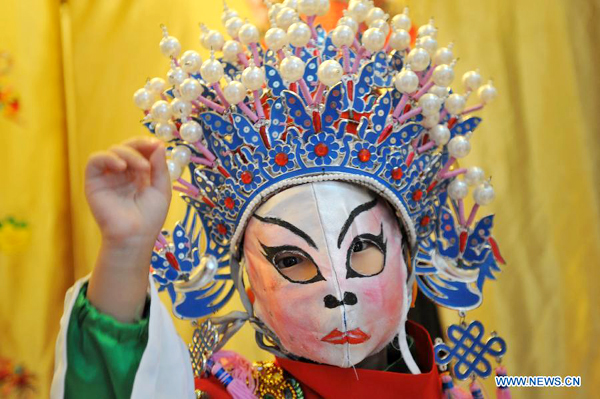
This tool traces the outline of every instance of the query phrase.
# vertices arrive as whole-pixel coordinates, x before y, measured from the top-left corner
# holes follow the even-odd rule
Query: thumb
[[[157,146],[150,156],[149,159],[151,166],[151,185],[164,194],[170,196],[171,190],[171,181],[166,162],[166,151],[164,146],[162,143]]]

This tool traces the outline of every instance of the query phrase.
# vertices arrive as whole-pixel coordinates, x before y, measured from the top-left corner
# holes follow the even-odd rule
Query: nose
[[[355,305],[357,302],[357,297],[354,293],[350,292],[344,292],[344,296],[342,301],[339,301],[334,295],[329,294],[324,297],[324,304],[326,308],[332,309],[342,305]]]

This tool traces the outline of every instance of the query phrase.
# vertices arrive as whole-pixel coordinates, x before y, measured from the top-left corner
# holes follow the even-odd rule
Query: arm
[[[147,398],[170,397],[164,392],[174,392],[175,398],[193,398],[193,378],[187,348],[176,333],[169,314],[160,301],[155,287],[150,287],[149,315],[141,316],[146,303],[149,284],[149,264],[154,241],[164,221],[170,200],[169,174],[165,162],[165,151],[161,142],[147,138],[133,140],[92,156],[87,165],[85,187],[88,202],[102,233],[102,244],[94,270],[88,284],[82,278],[67,294],[60,332],[57,340],[55,373],[53,378],[51,399],[98,398]]]
[[[152,248],[166,217],[171,197],[170,179],[165,160],[165,149],[160,141],[148,138],[137,138],[91,156],[86,169],[85,193],[92,212],[101,232],[102,242],[99,254],[90,281],[87,294],[89,300],[97,309],[121,322],[130,322],[139,318],[144,307],[148,285],[148,276]]]

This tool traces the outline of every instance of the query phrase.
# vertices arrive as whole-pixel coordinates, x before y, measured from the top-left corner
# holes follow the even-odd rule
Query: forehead
[[[259,207],[255,214],[262,217],[270,217],[284,220],[305,231],[310,231],[321,225],[330,226],[334,225],[339,228],[344,222],[352,211],[359,206],[374,200],[377,196],[363,187],[343,182],[325,181],[299,185],[286,189],[267,200],[263,205]]]

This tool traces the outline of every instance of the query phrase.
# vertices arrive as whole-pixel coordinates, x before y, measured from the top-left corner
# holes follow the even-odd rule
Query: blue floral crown
[[[481,120],[467,115],[480,109],[497,94],[491,83],[483,84],[478,71],[463,75],[464,94],[455,93],[448,87],[454,78],[452,46],[438,48],[433,21],[420,27],[416,38],[409,35],[411,23],[406,10],[392,19],[368,2],[355,1],[329,34],[315,23],[315,16],[324,13],[323,2],[301,1],[296,9],[275,4],[268,10],[273,24],[260,45],[257,27],[240,19],[235,11],[225,7],[222,20],[232,39],[226,42],[220,32],[203,27],[201,43],[211,51],[211,57],[203,62],[196,51],[181,52],[180,43],[165,30],[160,49],[172,61],[167,83],[155,77],[133,95],[135,103],[146,112],[143,122],[153,134],[166,141],[172,153],[168,163],[175,190],[181,191],[188,208],[185,217],[171,232],[165,231],[158,238],[152,260],[152,273],[157,283],[172,296],[174,314],[182,318],[196,319],[218,311],[231,297],[235,289],[230,272],[230,257],[239,255],[239,246],[247,221],[264,200],[287,187],[315,181],[338,180],[365,186],[385,198],[395,209],[406,230],[413,250],[413,269],[420,291],[437,303],[453,309],[467,310],[480,306],[483,285],[503,261],[491,233],[493,215],[473,223],[478,207],[492,201],[494,193],[480,168],[459,168],[456,161],[470,152],[469,138]],[[465,215],[463,200],[472,186],[475,204],[469,215]],[[465,110],[467,97],[476,91],[481,103]],[[223,56],[217,60],[214,52],[221,51]]]

